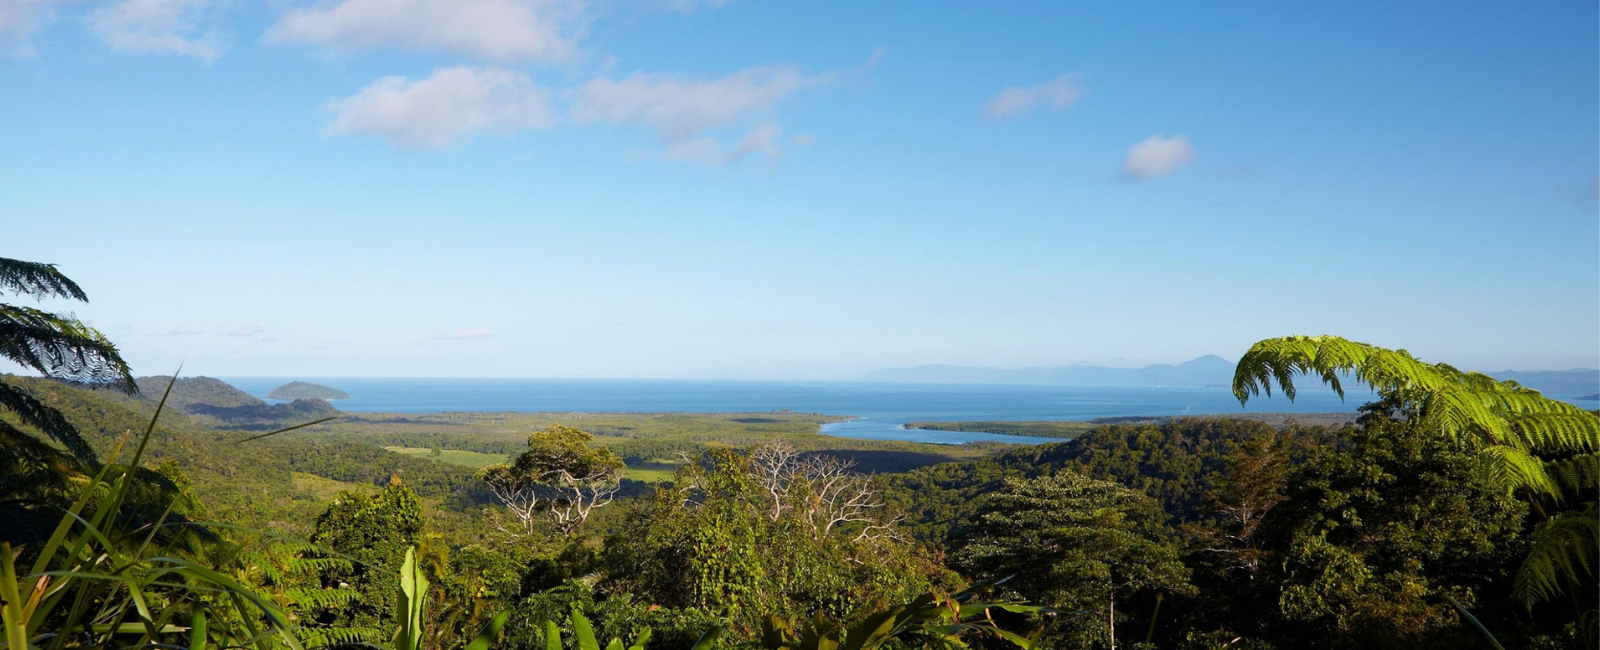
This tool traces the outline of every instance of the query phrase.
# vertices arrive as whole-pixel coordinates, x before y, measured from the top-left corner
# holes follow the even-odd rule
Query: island
[[[293,381],[270,391],[266,397],[273,399],[293,400],[300,399],[320,399],[325,400],[346,399],[350,396],[343,391],[322,385],[299,381]]]

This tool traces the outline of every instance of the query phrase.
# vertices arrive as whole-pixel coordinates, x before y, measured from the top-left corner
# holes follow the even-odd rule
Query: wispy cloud
[[[771,108],[783,100],[800,92],[825,86],[837,79],[836,72],[805,73],[796,65],[754,67],[713,79],[697,79],[677,75],[636,72],[619,80],[600,78],[589,82],[577,90],[571,109],[572,117],[580,123],[599,122],[646,125],[656,130],[662,139],[670,143],[686,141],[711,128],[736,122],[751,113]]]
[[[402,145],[429,148],[444,147],[470,134],[485,130],[507,132],[552,126],[554,118],[543,92],[523,73],[506,69],[463,66],[437,69],[427,78],[413,81],[399,76],[381,78],[351,97],[329,101],[329,107],[336,116],[328,131],[338,134],[359,134],[383,138]]]
[[[440,340],[462,340],[488,338],[495,335],[490,329],[479,327],[470,328],[452,331],[436,333],[432,338]]]
[[[583,27],[584,3],[580,0],[343,0],[333,4],[291,11],[278,20],[263,37],[268,42],[318,45],[334,51],[373,48],[449,51],[484,60],[504,63],[525,61],[552,62],[565,60],[576,51],[576,41]]]
[[[91,30],[114,51],[133,53],[165,53],[192,56],[211,62],[221,55],[221,39],[215,30],[204,25],[206,16],[212,9],[213,0],[123,0],[101,6],[88,16],[87,22]]]
[[[732,0],[660,0],[662,6],[667,10],[682,13],[691,13],[703,9],[716,9],[730,4]]]
[[[992,119],[1015,119],[1039,110],[1062,111],[1072,107],[1088,92],[1081,73],[1070,73],[1042,83],[1026,87],[1014,86],[1003,89],[986,104],[983,112]]]
[[[190,337],[200,335],[202,332],[198,330],[182,329],[170,329],[149,334],[152,337]]]
[[[670,160],[726,164],[757,157],[771,160],[781,156],[785,149],[782,128],[771,122],[745,130],[736,142],[730,139],[727,131],[770,111],[788,99],[807,91],[827,87],[850,75],[873,68],[883,55],[876,50],[864,65],[854,70],[807,73],[797,65],[757,66],[712,79],[680,75],[636,72],[620,79],[596,78],[570,93],[569,115],[576,123],[603,123],[644,126],[654,131],[664,145],[664,157]],[[814,142],[814,136],[802,135],[789,140],[789,144],[801,146]]]
[[[238,328],[224,332],[224,336],[237,337],[249,337],[258,335],[265,331],[263,328],[256,326],[243,326]]]
[[[665,156],[671,160],[720,164],[731,164],[755,155],[767,160],[776,160],[783,152],[781,147],[782,131],[778,126],[768,124],[750,130],[734,146],[726,146],[711,138],[697,138],[672,144],[666,149]]]
[[[0,55],[16,57],[31,57],[37,53],[32,40],[33,32],[51,17],[53,7],[62,4],[62,0],[0,0]]]
[[[1180,167],[1193,161],[1198,156],[1185,135],[1180,134],[1167,138],[1160,135],[1155,135],[1131,147],[1123,164],[1123,170],[1129,176],[1136,179],[1143,179],[1170,174]]]

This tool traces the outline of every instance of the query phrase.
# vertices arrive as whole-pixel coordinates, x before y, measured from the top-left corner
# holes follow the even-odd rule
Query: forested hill
[[[348,399],[349,395],[344,391],[326,386],[302,381],[293,381],[272,390],[267,396],[272,399],[284,399],[288,400],[303,399],[320,399],[325,400]]]
[[[473,484],[471,470],[391,453],[378,446],[322,438],[329,428],[320,425],[300,432],[245,442],[253,433],[218,429],[210,419],[164,409],[161,424],[154,429],[143,465],[155,468],[167,463],[183,473],[213,510],[251,516],[262,522],[282,522],[291,528],[307,524],[322,507],[328,487],[343,488],[384,485],[395,475],[423,496],[435,499],[466,499]],[[119,442],[143,432],[161,392],[152,391],[134,400],[108,390],[89,390],[49,379],[8,376],[6,381],[25,390],[46,405],[59,410],[104,461],[108,460]],[[0,410],[0,420],[15,424],[15,415]],[[307,417],[294,423],[317,419]]]
[[[148,400],[155,401],[161,399],[171,382],[171,392],[167,399],[167,406],[188,413],[190,405],[198,404],[215,407],[264,406],[265,402],[240,390],[221,380],[203,376],[180,378],[173,382],[170,376],[148,376],[135,379],[142,397]]]
[[[174,383],[170,377],[153,376],[136,379],[140,391],[136,403],[146,411],[161,400],[171,383],[171,391],[166,397],[166,410],[171,413],[182,413],[195,419],[201,424],[223,428],[246,429],[267,429],[339,415],[339,411],[322,399],[296,399],[290,404],[269,404],[218,379],[203,376],[177,379]],[[123,398],[111,391],[101,390],[107,399],[120,402]]]

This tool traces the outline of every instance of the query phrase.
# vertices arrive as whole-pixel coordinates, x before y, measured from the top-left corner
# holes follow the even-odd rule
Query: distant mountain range
[[[946,365],[926,365],[907,368],[891,368],[872,371],[864,378],[870,381],[921,383],[1028,383],[1127,386],[1184,386],[1231,385],[1235,363],[1214,355],[1206,355],[1177,365],[1160,364],[1137,368],[1119,368],[1085,365],[1049,366],[1009,369]]]
[[[872,371],[863,378],[869,381],[912,383],[947,383],[951,384],[1000,383],[1124,386],[1231,387],[1235,363],[1215,355],[1206,355],[1177,365],[1159,364],[1138,368],[1121,368],[1087,365],[1044,366],[1015,369],[946,365],[926,365],[903,368],[889,368]],[[1600,390],[1600,369],[1574,369],[1558,371],[1500,371],[1486,373],[1498,379],[1516,381],[1524,386],[1557,396],[1587,395]]]

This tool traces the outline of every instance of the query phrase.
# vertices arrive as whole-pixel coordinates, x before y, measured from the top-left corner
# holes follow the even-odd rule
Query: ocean
[[[928,431],[902,428],[907,421],[1020,420],[1077,420],[1121,416],[1167,416],[1277,412],[1321,413],[1353,411],[1373,395],[1367,391],[1351,391],[1346,401],[1310,382],[1302,387],[1294,403],[1280,397],[1253,399],[1243,408],[1226,388],[1077,386],[1028,384],[902,384],[857,382],[574,379],[360,378],[297,378],[346,391],[351,398],[332,402],[340,410],[361,412],[432,413],[456,411],[579,412],[763,412],[779,410],[850,416],[853,420],[825,425],[822,433],[839,437],[958,444],[975,440],[1038,444],[1049,439],[973,432]],[[260,397],[294,378],[270,377],[222,378],[247,393]]]

